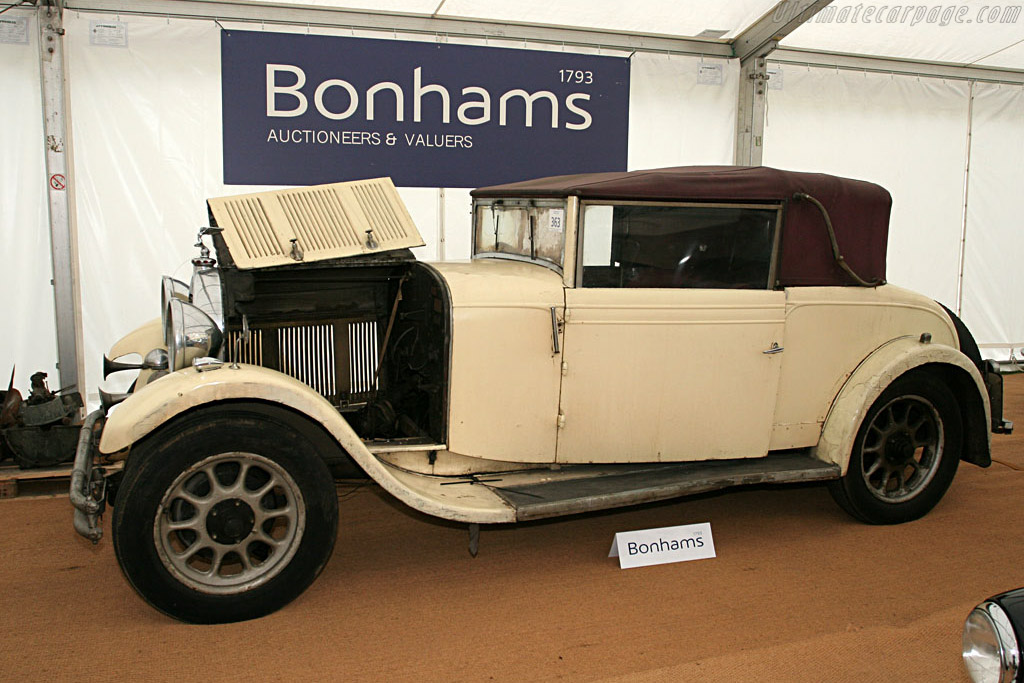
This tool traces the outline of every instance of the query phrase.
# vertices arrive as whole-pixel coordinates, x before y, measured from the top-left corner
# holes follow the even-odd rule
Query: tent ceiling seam
[[[786,48],[777,50],[768,57],[769,62],[788,65],[927,78],[968,81],[1009,85],[1024,85],[1024,71],[994,67],[967,66],[949,63],[892,59],[888,58],[809,50]]]
[[[113,14],[306,27],[354,29],[389,33],[396,32],[518,42],[526,41],[556,46],[589,47],[635,52],[665,53],[702,56],[708,58],[732,58],[732,48],[729,42],[655,34],[620,32],[536,24],[404,14],[346,10],[323,7],[301,7],[201,0],[150,0],[144,4],[131,0],[70,0],[67,10]]]
[[[984,56],[970,62],[968,63],[973,65],[990,58],[1023,43],[1024,43],[1024,37],[1002,48]]]

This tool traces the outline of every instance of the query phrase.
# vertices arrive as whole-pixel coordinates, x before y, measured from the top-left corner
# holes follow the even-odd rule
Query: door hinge
[[[568,374],[568,363],[564,361],[561,364],[561,372],[562,376],[567,376]]]
[[[564,428],[566,421],[564,413],[559,412],[557,419],[557,428],[560,429]]]

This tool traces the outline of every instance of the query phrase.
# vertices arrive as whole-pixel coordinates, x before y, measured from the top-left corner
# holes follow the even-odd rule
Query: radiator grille
[[[262,329],[250,330],[247,341],[241,331],[229,331],[227,336],[228,340],[227,353],[229,361],[263,366],[263,356]]]
[[[228,331],[226,353],[228,361],[257,365],[277,370],[306,384],[331,401],[339,404],[363,402],[372,398],[379,386],[377,371],[380,357],[378,327],[375,320],[352,321],[342,320],[320,324],[264,326],[251,329],[247,342],[239,330]]]
[[[337,394],[336,377],[336,367],[334,351],[334,325],[308,325],[278,328],[277,336],[280,370],[306,384],[325,396],[332,397]]]
[[[378,358],[377,327],[375,322],[369,322],[351,323],[348,328],[350,357],[349,367],[351,392],[355,395],[371,393],[377,389],[377,372]]]

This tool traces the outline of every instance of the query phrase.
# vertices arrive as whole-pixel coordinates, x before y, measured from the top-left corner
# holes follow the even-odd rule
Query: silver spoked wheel
[[[166,491],[158,508],[153,530],[156,549],[165,568],[181,582],[197,591],[212,594],[230,594],[249,590],[270,580],[287,566],[300,544],[305,526],[305,505],[299,488],[287,471],[273,461],[253,453],[231,452],[214,455],[198,462],[178,476]]]
[[[944,434],[941,416],[933,403],[920,396],[906,395],[893,399],[877,412],[866,431],[862,447],[861,473],[869,492],[878,499],[887,503],[899,503],[911,499],[924,489],[934,477],[942,457]]]

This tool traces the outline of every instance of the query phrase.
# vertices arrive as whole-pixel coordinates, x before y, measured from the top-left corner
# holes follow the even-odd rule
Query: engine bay
[[[256,364],[288,374],[316,390],[345,416],[363,440],[405,443],[444,443],[446,436],[447,388],[450,348],[450,302],[445,283],[430,266],[416,261],[407,249],[355,257],[249,270],[237,269],[218,234],[214,240],[218,255],[224,303],[225,361]]]

